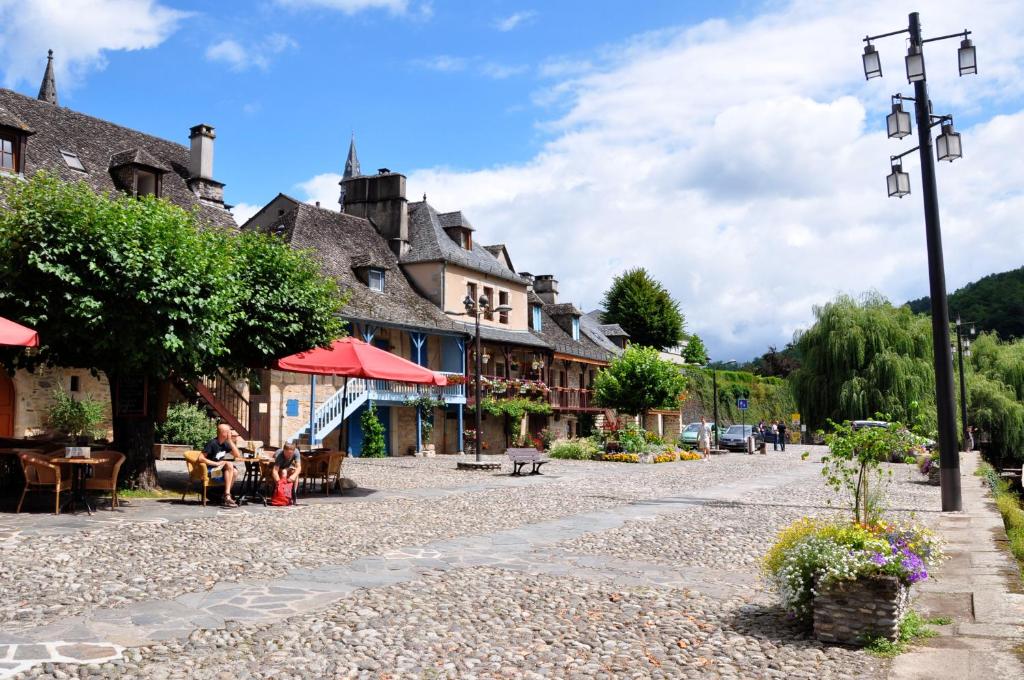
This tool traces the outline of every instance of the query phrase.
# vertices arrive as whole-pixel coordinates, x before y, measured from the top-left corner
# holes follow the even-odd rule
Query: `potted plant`
[[[50,428],[61,434],[72,445],[83,447],[88,446],[90,440],[99,434],[98,426],[104,421],[104,404],[96,400],[86,397],[75,399],[62,389],[56,389],[53,394],[53,401],[48,410],[47,419]]]
[[[182,458],[187,450],[201,450],[209,440],[216,436],[216,423],[199,407],[186,402],[180,402],[170,406],[167,411],[166,419],[157,426],[157,442],[154,446],[154,455],[155,459]]]

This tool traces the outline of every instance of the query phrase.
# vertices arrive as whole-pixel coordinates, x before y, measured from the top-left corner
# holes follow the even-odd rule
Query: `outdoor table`
[[[48,461],[56,465],[72,465],[72,498],[64,507],[71,506],[76,509],[82,503],[90,515],[93,511],[85,494],[85,479],[95,461],[90,458],[80,457],[52,457]]]
[[[245,472],[241,484],[241,494],[238,499],[239,504],[249,502],[250,497],[258,499],[266,505],[266,500],[261,491],[262,475],[261,477],[260,462],[269,462],[270,458],[255,455],[246,457],[243,453],[243,457],[242,461],[245,466]]]

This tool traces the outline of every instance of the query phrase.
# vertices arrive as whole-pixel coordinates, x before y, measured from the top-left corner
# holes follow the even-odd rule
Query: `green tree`
[[[126,481],[133,486],[152,487],[157,483],[152,452],[159,387],[172,377],[192,379],[220,368],[241,371],[283,355],[326,344],[343,333],[337,314],[343,301],[333,281],[319,275],[312,264],[281,241],[252,235],[240,238],[230,231],[202,227],[196,216],[160,199],[98,195],[83,183],[65,183],[42,172],[25,182],[5,181],[0,188],[0,250],[0,315],[16,318],[39,330],[41,345],[37,352],[4,351],[0,359],[9,369],[50,365],[86,368],[107,375],[114,398],[122,378],[146,388],[136,405],[146,405],[142,417],[114,412],[114,444],[128,457],[122,470]]]
[[[966,375],[968,423],[988,432],[992,441],[988,453],[993,462],[1008,458],[1024,459],[1024,340],[1001,342],[994,333],[983,333],[970,345],[971,356],[965,367]]]
[[[704,365],[707,361],[707,350],[701,338],[695,334],[689,336],[686,346],[682,354],[684,360],[690,364]]]
[[[687,382],[678,365],[661,359],[657,350],[630,344],[622,355],[613,359],[609,366],[598,373],[594,382],[595,399],[600,406],[608,407],[630,415],[641,415],[645,417],[650,410],[656,408],[675,408],[686,387]]]
[[[630,336],[631,343],[661,349],[678,345],[683,338],[684,320],[678,304],[661,284],[649,276],[644,268],[636,268],[616,277],[603,299],[603,321],[620,325]]]
[[[367,409],[360,415],[360,421],[363,437],[361,456],[367,458],[386,458],[386,444],[383,425],[378,418],[375,403],[369,402]]]
[[[876,413],[886,413],[896,420],[910,422],[913,402],[923,412],[933,412],[935,399],[930,322],[927,318],[915,315],[907,307],[895,308],[879,294],[867,294],[859,301],[847,296],[839,296],[834,301],[814,308],[815,323],[797,336],[795,343],[802,360],[802,366],[791,374],[790,379],[802,419],[811,428],[823,428],[828,420],[839,422],[872,417]]]

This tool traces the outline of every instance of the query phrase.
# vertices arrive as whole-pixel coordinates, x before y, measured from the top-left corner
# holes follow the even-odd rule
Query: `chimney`
[[[212,126],[205,124],[199,124],[190,129],[189,187],[200,199],[206,202],[223,205],[223,184],[213,179],[213,157],[215,133]]]
[[[558,282],[553,275],[547,274],[542,275],[536,275],[533,280],[533,287],[536,294],[547,304],[557,304],[558,292]]]
[[[409,241],[406,190],[406,177],[399,173],[394,173],[382,168],[377,175],[346,178],[341,181],[343,193],[343,213],[367,219],[372,223],[381,236],[388,240],[389,245],[396,255],[401,256],[408,250]]]
[[[527,290],[534,290],[534,275],[526,271],[517,272],[519,276],[527,280]]]

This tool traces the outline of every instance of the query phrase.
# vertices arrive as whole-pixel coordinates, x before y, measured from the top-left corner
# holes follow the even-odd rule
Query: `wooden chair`
[[[17,507],[16,513],[20,513],[25,497],[30,489],[38,491],[52,490],[55,494],[55,515],[60,513],[60,492],[72,490],[72,478],[62,475],[60,466],[51,463],[43,457],[24,452],[19,454],[25,480],[25,486]]]
[[[125,460],[125,455],[119,452],[110,450],[91,451],[91,458],[96,461],[92,468],[93,473],[91,478],[85,480],[85,490],[108,491],[111,495],[111,510],[119,506],[118,491],[118,482],[119,470]]]
[[[332,451],[327,454],[328,459],[324,479],[324,492],[329,495],[335,488],[341,493],[341,476],[344,459],[347,457],[347,453],[342,451]]]
[[[329,461],[330,451],[322,450],[311,454],[303,454],[301,460],[301,467],[299,475],[299,479],[303,488],[304,493],[307,489],[307,484],[314,487],[319,483],[322,488],[325,483]]]
[[[207,503],[207,489],[213,487],[225,487],[224,477],[211,479],[207,471],[208,467],[205,463],[198,461],[201,455],[200,451],[192,450],[185,452],[184,456],[189,476],[188,482],[182,496],[182,501],[184,501],[186,496],[192,489],[193,483],[199,483],[200,489],[196,492],[201,494],[201,502],[204,507]]]

